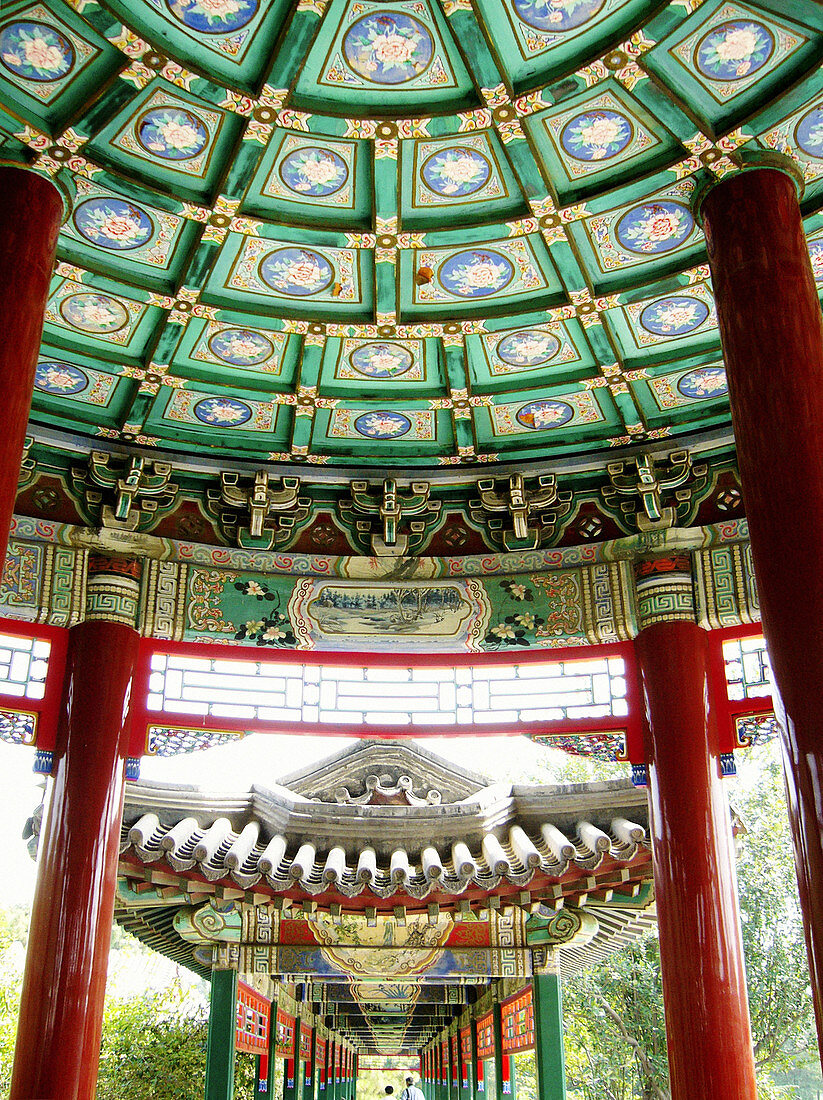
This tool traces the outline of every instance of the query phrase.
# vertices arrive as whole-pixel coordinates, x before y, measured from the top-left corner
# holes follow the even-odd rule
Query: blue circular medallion
[[[236,328],[227,328],[216,333],[208,340],[208,347],[216,357],[227,363],[237,366],[252,366],[262,363],[274,354],[274,346],[270,340],[261,333],[246,329]]]
[[[639,317],[639,324],[650,333],[663,337],[670,337],[686,335],[701,326],[710,314],[710,307],[700,299],[687,295],[666,297],[653,302],[644,308]]]
[[[411,428],[411,419],[404,414],[392,411],[374,411],[359,415],[354,422],[354,428],[362,436],[373,439],[390,440],[399,438],[407,434]]]
[[[610,159],[624,150],[631,141],[634,133],[634,127],[629,119],[616,111],[603,109],[590,111],[578,115],[568,121],[561,131],[560,140],[565,151],[576,160],[590,162]]]
[[[561,426],[569,421],[574,415],[574,409],[565,402],[548,399],[539,399],[527,403],[520,407],[514,418],[524,427],[534,430],[543,430]]]
[[[312,249],[296,247],[284,247],[275,250],[264,257],[259,268],[261,278],[267,285],[280,294],[295,296],[308,296],[318,293],[328,287],[334,279],[334,269],[325,257]]]
[[[444,289],[453,294],[465,298],[485,297],[504,289],[514,277],[514,266],[507,257],[494,250],[472,249],[459,252],[447,258],[441,265],[439,271],[439,280]]]
[[[73,219],[75,226],[80,234],[93,244],[110,250],[127,251],[141,247],[150,240],[154,232],[154,224],[150,216],[141,208],[127,201],[113,197],[99,197],[86,200],[74,209]]]
[[[202,422],[210,426],[225,428],[238,427],[252,418],[252,408],[244,402],[233,398],[211,397],[198,401],[193,408],[194,415]]]
[[[629,251],[641,254],[659,254],[675,249],[685,241],[694,228],[693,217],[688,208],[679,202],[668,200],[659,200],[641,204],[632,208],[622,215],[615,228],[615,236],[620,245]]]
[[[823,282],[823,240],[815,240],[808,245],[812,269],[815,282],[819,283]]]
[[[138,119],[135,125],[135,132],[139,143],[148,152],[163,159],[177,161],[190,159],[198,155],[206,146],[208,139],[208,131],[206,125],[194,112],[174,107],[158,107],[144,112]]]
[[[166,0],[166,5],[174,17],[191,29],[206,34],[230,34],[247,25],[258,11],[258,0]]]
[[[86,389],[89,383],[89,378],[82,370],[70,364],[58,361],[39,361],[36,368],[34,384],[37,389],[50,394],[63,395],[71,395],[76,394]]]
[[[536,367],[551,361],[560,349],[560,341],[552,333],[537,329],[526,329],[510,333],[502,338],[496,346],[496,354],[504,362],[512,367],[529,368]]]
[[[375,342],[362,345],[354,350],[349,357],[351,365],[357,372],[367,377],[379,379],[387,379],[401,376],[411,368],[414,362],[411,352],[401,345],[391,342]]]
[[[795,130],[795,139],[799,148],[809,156],[818,159],[823,159],[823,106],[817,106],[808,111],[799,121]]]
[[[60,302],[59,311],[64,320],[73,327],[91,334],[108,334],[116,332],[124,328],[129,320],[126,307],[118,300],[108,295],[88,292],[84,292],[68,296]]]
[[[348,168],[345,161],[334,150],[319,146],[306,146],[295,150],[283,159],[279,167],[279,173],[284,184],[297,194],[312,197],[323,197],[334,194],[341,189],[348,179]]]
[[[586,23],[603,8],[605,0],[513,0],[516,13],[527,25],[543,31],[566,31],[575,29]]]
[[[761,69],[773,54],[776,42],[771,31],[760,22],[746,19],[738,19],[723,22],[707,31],[698,42],[694,52],[694,60],[698,71],[711,80],[727,82],[739,80]]]
[[[491,164],[485,156],[472,148],[456,146],[439,150],[428,157],[424,162],[421,169],[421,176],[425,185],[432,191],[439,195],[450,198],[458,198],[470,195],[484,187],[491,175]]]
[[[384,85],[396,85],[415,79],[424,73],[431,63],[434,51],[431,35],[424,25],[412,17],[397,11],[375,11],[356,21],[346,33],[343,42],[343,54],[350,68],[368,82]]]
[[[49,25],[32,21],[18,21],[6,25],[0,32],[0,60],[5,68],[20,78],[30,81],[44,83],[56,81],[66,76],[74,66],[75,58],[74,47],[67,37]]]
[[[696,369],[681,376],[677,383],[678,390],[686,397],[696,399],[716,398],[728,394],[728,389],[725,370],[722,366],[709,366]]]

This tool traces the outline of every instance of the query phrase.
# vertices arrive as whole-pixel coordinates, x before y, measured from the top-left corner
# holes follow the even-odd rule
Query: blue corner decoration
[[[51,751],[39,749],[35,751],[35,756],[33,768],[34,773],[50,775],[53,769],[54,755]]]
[[[646,764],[632,764],[632,782],[635,787],[644,787],[648,785],[648,774]]]

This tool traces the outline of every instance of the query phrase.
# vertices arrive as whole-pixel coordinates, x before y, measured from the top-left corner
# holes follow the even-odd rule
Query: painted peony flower
[[[496,287],[504,276],[506,270],[504,264],[498,264],[487,258],[479,257],[465,269],[464,281],[471,288],[483,288]]]
[[[158,128],[167,146],[183,151],[199,146],[202,140],[201,134],[195,127],[188,123],[182,123],[173,118],[168,118],[159,124]]]
[[[197,0],[195,7],[210,16],[224,19],[227,17],[235,15],[242,10],[242,4],[237,0]]]
[[[387,31],[386,33],[379,35],[373,40],[371,45],[372,51],[380,63],[387,67],[400,66],[408,63],[416,48],[416,42],[413,38],[404,36],[392,31]]]
[[[53,365],[46,367],[42,366],[38,367],[36,377],[37,384],[42,387],[46,388],[50,387],[57,390],[70,390],[75,387],[77,380],[69,371]]]
[[[245,416],[244,410],[227,402],[214,401],[205,414],[206,419],[215,423],[232,423],[243,420]]]
[[[287,264],[287,280],[300,286],[310,287],[323,281],[323,273],[318,263],[312,259],[307,257],[299,261],[293,261]]]
[[[723,38],[714,44],[714,48],[719,57],[726,61],[748,61],[759,48],[759,37],[756,30],[750,26],[726,28]]]
[[[42,37],[35,37],[22,42],[26,61],[30,65],[45,72],[58,71],[63,68],[64,60],[62,52],[58,47],[51,45]]]
[[[297,185],[297,190],[306,190],[312,185],[318,185],[325,186],[336,180],[340,173],[340,169],[333,159],[328,156],[305,160],[300,167],[300,173],[309,182]]]

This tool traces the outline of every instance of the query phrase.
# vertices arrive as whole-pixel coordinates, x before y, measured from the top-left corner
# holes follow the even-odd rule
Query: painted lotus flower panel
[[[70,295],[62,300],[59,307],[59,313],[69,326],[88,333],[106,335],[122,329],[128,324],[129,316],[126,307],[118,300],[108,295],[89,292],[83,292]]]
[[[268,254],[260,263],[260,276],[267,285],[279,293],[290,296],[308,296],[316,294],[325,289],[334,281],[334,269],[327,259],[318,252],[305,248],[287,247],[278,249]]]
[[[525,329],[507,334],[497,344],[495,350],[498,357],[509,366],[523,368],[533,368],[550,362],[560,349],[560,342],[554,334],[543,330],[533,329]]]
[[[413,17],[397,11],[373,12],[358,20],[346,32],[343,42],[343,53],[347,63],[359,76],[372,83],[391,85],[405,83],[422,75],[431,63],[434,51],[432,38],[425,26]]]
[[[678,381],[677,387],[684,396],[699,400],[711,397],[715,398],[728,394],[728,388],[725,370],[722,366],[708,366],[691,371],[681,376]]]
[[[209,348],[217,358],[230,365],[239,366],[253,366],[263,363],[274,354],[274,346],[269,338],[261,333],[246,329],[234,328],[226,328],[212,335],[207,342]]]
[[[192,111],[171,107],[149,109],[138,120],[135,127],[136,136],[140,144],[147,152],[166,160],[181,161],[195,157],[204,149],[208,141],[208,130],[204,122]]]
[[[621,216],[615,227],[615,238],[627,250],[638,253],[657,254],[670,251],[684,243],[694,228],[694,220],[688,208],[680,203],[664,200],[641,204],[631,209]]]
[[[721,81],[736,81],[761,69],[769,60],[775,50],[775,40],[771,31],[762,23],[752,20],[735,20],[725,22],[709,30],[697,44],[693,60],[699,72],[710,79]]]
[[[36,21],[18,21],[6,25],[0,32],[0,61],[6,69],[25,81],[44,82],[58,81],[69,74],[75,64],[75,50],[69,39],[54,27]]]
[[[605,0],[513,0],[513,6],[518,16],[528,25],[540,30],[568,31],[577,28],[589,21],[603,8]]]
[[[800,119],[795,131],[795,139],[800,149],[809,156],[816,159],[823,159],[823,106],[816,106],[809,111]]]
[[[73,218],[75,227],[82,236],[91,243],[104,248],[121,251],[133,250],[149,242],[155,231],[153,220],[147,212],[135,204],[113,197],[87,199],[75,208]]]
[[[55,395],[74,395],[86,389],[89,384],[89,378],[82,370],[70,364],[58,361],[40,361],[36,367],[34,384],[37,389],[43,392]]]
[[[438,195],[449,198],[460,198],[474,194],[483,188],[489,179],[492,169],[489,160],[479,151],[462,146],[453,146],[438,151],[427,158],[421,167],[421,176],[426,186]]]
[[[249,23],[258,10],[258,0],[167,0],[167,8],[175,18],[194,31],[206,34],[227,34],[238,30]]]
[[[583,161],[596,161],[609,159],[621,153],[631,142],[634,132],[633,124],[627,117],[614,110],[596,110],[579,114],[568,122],[561,132],[560,139],[563,148],[570,156]]]
[[[279,174],[282,181],[288,189],[301,196],[314,197],[323,197],[331,195],[340,190],[348,180],[349,172],[346,163],[333,149],[319,146],[305,146],[291,152],[284,158],[279,167]]]
[[[513,279],[515,272],[513,264],[507,257],[495,250],[478,250],[463,251],[449,257],[442,263],[438,275],[440,283],[449,292],[462,298],[473,298],[491,295],[505,288]]]
[[[711,311],[709,305],[700,299],[687,295],[680,295],[660,299],[645,306],[639,316],[639,324],[649,332],[660,337],[677,337],[689,334],[697,329],[709,318]]]

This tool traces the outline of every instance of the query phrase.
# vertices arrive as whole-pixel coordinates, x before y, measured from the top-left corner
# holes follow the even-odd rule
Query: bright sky
[[[341,750],[354,742],[344,738],[273,735],[252,735],[240,741],[201,752],[169,758],[143,758],[141,769],[142,778],[168,782],[188,783],[218,791],[234,792],[247,790],[254,783],[265,785],[277,782],[281,777]],[[32,772],[34,751],[30,748],[0,743],[0,828],[4,841],[0,847],[0,871],[2,875],[2,905],[29,904],[33,896],[36,868],[21,837],[25,823],[41,799],[44,778]],[[436,754],[495,779],[515,779],[528,775],[540,760],[545,760],[547,751],[524,738],[508,737],[464,738],[428,738],[422,744]]]

